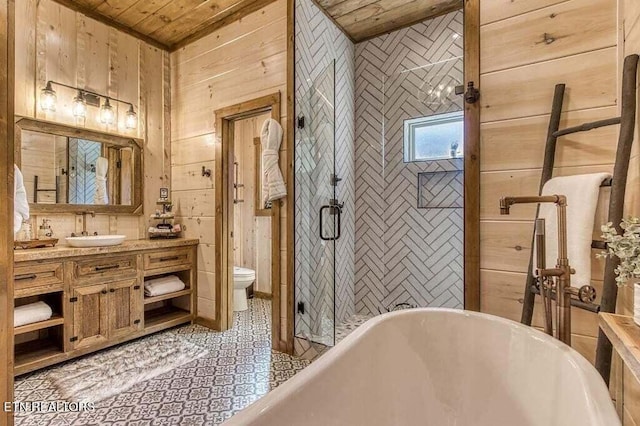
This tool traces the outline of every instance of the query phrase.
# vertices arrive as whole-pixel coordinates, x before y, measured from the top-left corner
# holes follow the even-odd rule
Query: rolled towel
[[[51,307],[42,301],[16,307],[14,308],[14,328],[28,324],[44,321],[49,319],[54,315]]]
[[[158,296],[183,290],[186,286],[177,276],[172,275],[163,277],[146,281],[144,285],[145,296],[150,297]]]

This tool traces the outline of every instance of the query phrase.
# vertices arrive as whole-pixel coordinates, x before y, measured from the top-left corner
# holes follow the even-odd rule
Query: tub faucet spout
[[[500,199],[500,213],[507,216],[510,212],[510,207],[515,204],[544,203],[554,203],[557,208],[558,236],[558,255],[555,268],[546,268],[544,260],[545,249],[544,226],[544,221],[537,221],[536,226],[537,262],[536,272],[544,305],[550,302],[551,288],[555,288],[557,301],[556,308],[556,317],[558,323],[556,327],[556,338],[571,346],[571,295],[577,292],[571,287],[570,276],[572,272],[569,264],[567,250],[567,232],[566,211],[567,201],[565,195],[549,195],[547,196],[522,196],[516,197],[508,196]],[[551,332],[551,318],[546,318],[545,331]],[[547,317],[547,309],[545,309],[545,317]]]

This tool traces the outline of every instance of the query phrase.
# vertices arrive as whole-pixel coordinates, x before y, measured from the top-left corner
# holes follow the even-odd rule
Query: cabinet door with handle
[[[109,302],[109,316],[110,320],[109,335],[109,339],[116,339],[142,329],[143,311],[143,290],[137,279],[120,281],[109,284],[109,294],[108,298]]]
[[[109,326],[108,285],[97,285],[73,288],[71,300],[73,308],[73,333],[70,339],[73,345],[73,349],[77,349],[102,343],[107,341],[109,337]]]

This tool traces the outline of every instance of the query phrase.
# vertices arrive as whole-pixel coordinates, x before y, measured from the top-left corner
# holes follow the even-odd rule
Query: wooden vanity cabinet
[[[105,343],[108,339],[108,319],[107,285],[93,285],[91,286],[85,286],[72,289],[70,301],[72,305],[73,318],[70,322],[72,332],[69,340],[72,344],[73,349],[77,349],[102,343]]]
[[[197,259],[196,252],[198,240],[174,240],[169,242],[153,241],[137,241],[104,250],[60,248],[48,250],[56,259],[40,259],[21,262],[20,258],[31,258],[25,254],[16,252],[15,279],[15,304],[23,304],[38,300],[55,301],[54,317],[50,320],[15,328],[16,344],[14,374],[18,375],[181,324],[192,322],[196,317]],[[175,293],[145,298],[143,281],[170,274],[178,275],[186,284],[186,288]]]
[[[129,335],[143,329],[144,310],[143,299],[143,287],[136,278],[136,280],[121,281],[110,284],[107,296],[108,301],[109,325],[108,333],[110,339],[118,339],[124,336]]]
[[[104,343],[112,339],[118,339],[142,329],[143,307],[143,292],[142,287],[137,279],[133,279],[104,284],[74,287],[69,301],[73,307],[72,335],[69,339],[74,349],[78,349],[88,346]]]

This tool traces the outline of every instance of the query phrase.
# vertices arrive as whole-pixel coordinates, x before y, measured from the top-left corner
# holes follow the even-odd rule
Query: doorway
[[[216,328],[226,330],[234,326],[234,313],[243,311],[258,303],[270,303],[272,347],[281,351],[280,308],[280,222],[281,200],[264,204],[261,197],[262,177],[261,156],[262,150],[260,134],[264,121],[270,118],[280,123],[280,93],[270,95],[224,108],[216,111],[216,127],[219,137],[216,144],[215,187],[216,210],[215,225],[215,248]],[[251,297],[262,300],[253,302]],[[240,296],[249,297],[248,302]]]

